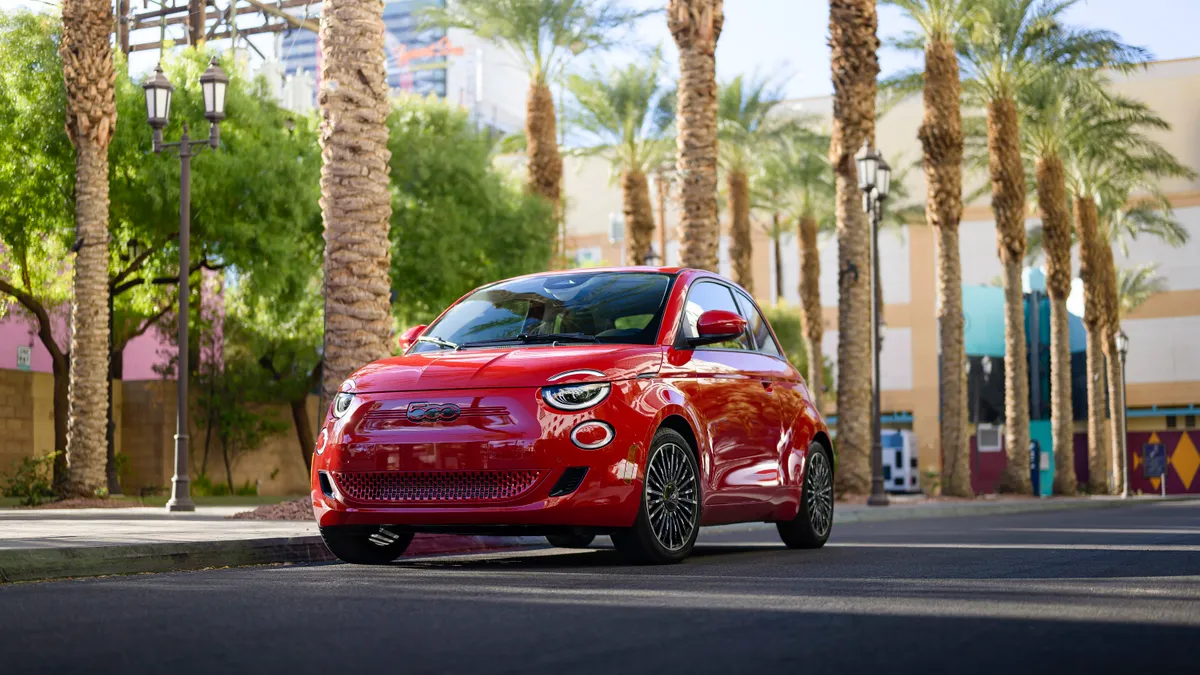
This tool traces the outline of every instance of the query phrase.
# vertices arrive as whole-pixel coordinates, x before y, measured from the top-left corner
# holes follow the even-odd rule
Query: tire
[[[808,464],[806,468],[800,506],[796,517],[789,521],[776,523],[781,538],[788,548],[799,549],[815,549],[823,547],[829,538],[832,529],[834,504],[833,493],[833,468],[829,451],[819,443],[815,441],[809,445]]]
[[[595,538],[595,534],[562,534],[560,535],[547,535],[546,538],[551,545],[558,548],[579,549],[587,548]]]
[[[690,554],[698,535],[701,520],[702,492],[698,467],[693,449],[683,436],[671,429],[660,429],[654,436],[647,458],[642,497],[634,526],[612,533],[611,538],[618,552],[630,562],[646,564],[670,564],[680,562]]]
[[[385,565],[394,561],[402,555],[413,539],[413,533],[398,533],[386,527],[326,527],[320,528],[320,533],[327,548],[342,561],[353,564],[370,565]]]

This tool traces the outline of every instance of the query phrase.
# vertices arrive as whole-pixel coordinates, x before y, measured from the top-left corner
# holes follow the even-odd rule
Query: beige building
[[[1127,257],[1118,248],[1116,255],[1120,268],[1155,262],[1169,290],[1152,298],[1123,324],[1131,343],[1128,359],[1128,403],[1136,416],[1130,422],[1130,432],[1194,428],[1200,397],[1200,253],[1200,181],[1172,180],[1162,186],[1174,205],[1176,218],[1190,231],[1189,243],[1176,249],[1154,239],[1141,238],[1131,244]],[[911,416],[922,468],[938,468],[939,407],[934,234],[922,223],[879,237],[886,327],[882,364],[882,411]],[[1172,124],[1172,130],[1157,137],[1186,164],[1200,169],[1200,58],[1154,62],[1146,70],[1127,76],[1114,76],[1113,88],[1144,101]],[[621,207],[620,190],[609,178],[610,168],[603,159],[567,159],[564,182],[567,199],[568,250],[582,263],[621,261],[621,244],[609,240],[614,219],[619,222]],[[1003,272],[996,251],[995,226],[987,198],[966,207],[960,231],[964,285],[988,285]],[[922,111],[919,96],[897,104],[877,122],[877,142],[894,168],[915,163],[922,155],[917,137]],[[837,346],[836,240],[827,236],[821,240],[821,292],[826,324],[824,354],[832,358]],[[773,302],[780,280],[774,279],[771,242],[757,225],[754,234],[755,289],[760,303]],[[787,304],[798,308],[798,253],[794,237],[784,236],[782,292]],[[832,110],[830,97],[788,101],[790,109],[829,118]],[[923,205],[925,190],[922,172],[910,169],[904,181],[912,201]],[[675,205],[669,203],[667,264],[678,264]],[[722,237],[720,272],[729,274],[728,237]],[[1083,312],[1080,292],[1068,304],[1075,313]],[[967,182],[977,186],[986,176],[971,176]],[[1178,461],[1192,463],[1193,448]],[[1184,484],[1191,489],[1194,468],[1186,478]],[[1036,213],[1030,213],[1029,227],[1037,223]]]

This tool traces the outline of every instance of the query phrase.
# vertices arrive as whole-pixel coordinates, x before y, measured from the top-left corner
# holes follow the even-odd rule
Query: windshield
[[[411,353],[497,344],[550,344],[556,342],[654,344],[672,277],[658,273],[581,272],[573,274],[532,277],[502,282],[479,290],[452,308],[425,332],[412,348]]]

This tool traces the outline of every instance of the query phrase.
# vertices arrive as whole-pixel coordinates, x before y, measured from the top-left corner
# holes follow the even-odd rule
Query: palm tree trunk
[[[106,0],[64,0],[63,5],[63,35],[61,48],[67,97],[67,132],[76,149],[75,219],[78,250],[74,264],[74,298],[71,316],[72,326],[68,421],[66,455],[70,472],[69,493],[90,496],[106,488],[105,459],[108,394],[108,350],[110,324],[108,314],[108,215],[109,211],[108,148],[116,122],[113,57],[109,37],[112,28],[110,3]]]
[[[1054,492],[1070,496],[1077,491],[1077,480],[1074,468],[1074,430],[1071,394],[1071,362],[1068,315],[1066,301],[1069,296],[1072,276],[1070,255],[1072,242],[1064,169],[1061,159],[1057,155],[1040,158],[1036,166],[1037,193],[1042,215],[1047,272],[1046,283],[1050,304],[1051,395],[1051,417],[1052,441],[1055,458]]]
[[[1112,432],[1110,436],[1111,452],[1111,493],[1116,494],[1122,492],[1124,485],[1123,475],[1127,468],[1128,459],[1125,453],[1126,432],[1125,421],[1126,404],[1124,388],[1123,365],[1116,347],[1116,336],[1120,331],[1119,300],[1115,264],[1111,246],[1101,245],[1095,251],[1103,271],[1103,288],[1104,298],[1100,305],[1104,310],[1103,346],[1107,365],[1109,395],[1108,400],[1108,409]],[[1098,236],[1098,241],[1106,245],[1108,239]]]
[[[753,296],[754,293],[753,280],[751,231],[749,209],[749,187],[748,178],[745,173],[738,171],[730,171],[727,177],[727,185],[730,197],[731,253],[734,280]]]
[[[659,252],[660,256],[659,261],[662,266],[668,265],[667,254],[667,245],[668,239],[667,228],[666,207],[668,187],[667,186],[665,172],[659,170],[657,174],[656,182],[659,233]]]
[[[558,143],[555,108],[552,93],[547,83],[534,81],[531,85],[527,95],[527,112],[525,128],[528,166],[528,188],[531,192],[540,195],[553,204],[556,216],[561,222],[561,187],[563,166]]]
[[[925,52],[924,118],[918,134],[923,150],[923,164],[927,183],[926,208],[928,222],[937,234],[937,308],[942,358],[940,379],[941,401],[940,433],[943,493],[952,496],[972,496],[966,379],[966,365],[959,238],[958,231],[962,210],[962,181],[963,137],[961,113],[959,67],[953,41],[927,40]]]
[[[321,200],[325,230],[325,312],[323,398],[331,398],[345,379],[357,368],[386,355],[391,328],[389,267],[390,263],[389,221],[391,216],[387,116],[390,109],[384,59],[383,1],[379,0],[327,0],[323,7],[320,30],[322,53],[320,104],[321,110],[320,140],[322,149]]]
[[[879,73],[876,0],[830,0],[830,27],[831,69],[834,92],[830,158],[835,172],[836,214],[839,259],[838,360],[837,374],[838,438],[840,447],[836,489],[838,493],[866,494],[870,486],[869,456],[872,444],[872,377],[871,372],[869,227],[862,209],[854,156],[864,141],[874,137],[876,78]]]
[[[677,102],[677,168],[680,184],[681,210],[680,224],[682,266],[717,271],[719,235],[717,200],[717,91],[715,67],[715,51],[723,24],[723,0],[669,0],[667,10],[668,25],[679,50],[680,75]]]
[[[297,433],[297,438],[307,470],[311,470],[312,457],[315,447],[313,428],[307,409],[307,394],[299,398],[289,401],[289,405]]]
[[[781,228],[781,217],[780,213],[776,211],[772,216],[772,234],[774,253],[774,268],[776,283],[776,301],[778,305],[784,302],[783,282],[782,273],[783,275],[781,241],[782,237]]]
[[[1025,179],[1019,144],[1019,119],[1015,103],[1010,99],[996,99],[987,104],[987,127],[993,210],[995,215],[999,252],[1004,271],[1003,276],[1005,300],[1005,379],[1006,403],[1005,408],[1007,465],[1001,480],[1000,490],[1026,494],[1032,491],[1029,472],[1029,407],[1023,291],[1021,273],[1026,244],[1025,219]]]
[[[810,213],[799,218],[797,239],[799,244],[800,274],[799,292],[801,304],[801,321],[808,364],[806,377],[814,405],[820,412],[822,405],[822,394],[824,390],[822,345],[824,326],[819,284],[820,272],[820,263],[818,245],[818,225],[816,220]]]
[[[1076,235],[1080,242],[1080,276],[1084,284],[1085,307],[1083,320],[1087,333],[1087,339],[1088,461],[1089,469],[1088,492],[1092,494],[1107,494],[1109,490],[1109,447],[1106,440],[1105,412],[1104,321],[1103,266],[1097,262],[1097,251],[1099,247],[1097,206],[1091,198],[1075,197],[1074,204]]]
[[[654,214],[649,192],[649,183],[645,172],[629,170],[622,174],[623,207],[627,233],[627,263],[631,265],[644,265],[648,254],[652,251],[652,242],[655,231]]]

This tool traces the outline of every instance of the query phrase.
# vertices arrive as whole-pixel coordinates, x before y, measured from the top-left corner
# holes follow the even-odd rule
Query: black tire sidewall
[[[327,548],[342,561],[353,564],[374,565],[383,565],[388,564],[401,557],[412,541],[413,533],[396,533],[399,537],[392,543],[385,546],[378,546],[370,541],[369,536],[380,529],[373,527],[321,527],[320,533]]]

